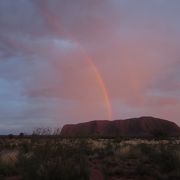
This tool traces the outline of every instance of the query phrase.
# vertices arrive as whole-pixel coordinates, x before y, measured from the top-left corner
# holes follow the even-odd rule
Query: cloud
[[[87,121],[93,119],[107,119],[107,110],[104,99],[102,89],[92,68],[88,63],[88,59],[91,59],[98,69],[106,85],[112,103],[113,115],[114,119],[145,115],[153,115],[174,121],[179,124],[179,114],[178,110],[180,105],[179,100],[180,95],[178,90],[180,86],[179,77],[179,59],[180,55],[179,50],[180,40],[179,35],[180,31],[179,18],[179,2],[175,1],[171,2],[167,1],[153,1],[145,2],[141,0],[134,2],[125,0],[121,1],[114,0],[110,1],[106,0],[99,1],[95,0],[60,1],[56,0],[36,0],[28,1],[20,0],[16,2],[8,0],[1,0],[0,5],[0,99],[1,126],[0,129],[4,133],[9,128],[21,129],[43,125],[51,126],[59,124],[62,125],[66,123]]]

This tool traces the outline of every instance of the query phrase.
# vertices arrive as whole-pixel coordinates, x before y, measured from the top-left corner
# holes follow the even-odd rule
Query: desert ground
[[[180,138],[152,139],[120,138],[109,138],[105,139],[99,138],[62,138],[58,136],[42,136],[34,135],[32,136],[6,136],[0,138],[0,179],[5,180],[83,180],[137,180],[145,180],[155,179],[164,180],[168,179],[175,180],[180,179]]]

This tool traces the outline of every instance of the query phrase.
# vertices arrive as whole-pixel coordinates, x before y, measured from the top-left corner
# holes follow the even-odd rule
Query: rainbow
[[[112,120],[112,110],[110,100],[108,91],[104,81],[102,77],[102,76],[98,70],[97,66],[96,66],[92,60],[93,59],[89,59],[88,57],[87,61],[88,59],[88,62],[91,66],[96,76],[96,80],[97,80],[101,88],[103,95],[104,99],[107,109],[108,119],[111,120]]]
[[[72,42],[76,44],[76,45],[81,51],[81,53],[85,55],[88,65],[90,65],[91,66],[93,71],[95,74],[96,81],[97,81],[101,89],[102,95],[106,106],[107,116],[110,121],[112,118],[112,109],[111,105],[108,91],[104,81],[101,74],[98,69],[90,55],[88,53],[74,37],[69,33],[63,29],[61,25],[60,27],[59,19],[57,19],[55,15],[49,10],[48,5],[48,1],[46,0],[40,1],[42,0],[33,0],[33,1],[38,9],[39,9],[42,15],[43,16],[44,16],[46,21],[48,22],[55,33],[63,34],[67,36]]]

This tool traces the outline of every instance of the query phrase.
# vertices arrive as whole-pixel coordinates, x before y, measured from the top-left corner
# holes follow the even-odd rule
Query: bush
[[[20,166],[22,167],[21,171],[23,172],[23,179],[26,180],[74,180],[74,178],[78,179],[79,180],[88,180],[89,178],[89,172],[87,160],[85,155],[84,154],[84,148],[81,146],[74,144],[74,146],[62,144],[63,143],[58,143],[58,140],[56,141],[49,139],[48,139],[40,141],[38,144],[34,144],[33,152],[31,156],[28,156],[22,155],[20,159]]]
[[[17,163],[18,159],[18,153],[16,151],[12,151],[12,152],[1,153],[0,160],[0,175],[4,176],[8,176],[15,175],[18,173]]]

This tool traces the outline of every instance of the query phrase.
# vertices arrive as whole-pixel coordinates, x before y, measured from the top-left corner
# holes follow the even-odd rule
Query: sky
[[[61,127],[65,124],[84,122],[99,119],[123,119],[144,116],[154,116],[172,121],[180,125],[180,30],[180,0],[174,0],[62,0],[0,0],[0,134],[23,132],[29,132],[38,127]]]

